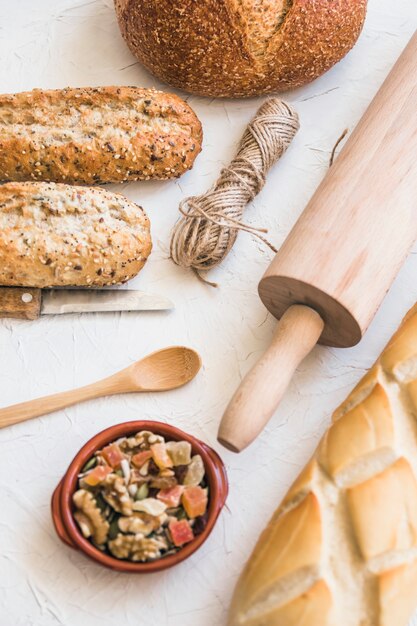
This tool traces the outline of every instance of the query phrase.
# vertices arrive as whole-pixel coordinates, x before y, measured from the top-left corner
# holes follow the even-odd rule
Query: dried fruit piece
[[[179,547],[193,540],[194,536],[193,532],[188,520],[184,519],[179,521],[172,519],[169,524],[169,529],[172,540],[175,546]]]
[[[168,508],[178,507],[180,503],[181,497],[184,490],[184,487],[180,485],[176,485],[175,487],[167,489],[161,489],[157,495],[157,499],[165,503]]]
[[[185,441],[169,441],[166,445],[167,451],[173,462],[173,466],[184,465],[188,465],[191,461],[191,453],[192,449],[190,443]]]
[[[183,484],[185,477],[187,474],[188,470],[188,466],[186,465],[178,465],[180,466],[175,466],[174,469],[175,476],[180,484]]]
[[[105,479],[112,471],[111,467],[107,465],[98,465],[93,469],[85,476],[83,477],[82,481],[89,486],[94,487],[102,483]]]
[[[133,510],[138,511],[142,511],[149,514],[154,516],[158,516],[165,512],[167,507],[164,503],[154,498],[146,498],[139,501],[135,501],[133,504]]]
[[[151,460],[145,462],[139,470],[139,474],[143,477],[148,477],[149,470],[149,466],[150,462],[154,463],[152,459],[149,459]]]
[[[177,481],[175,477],[176,476],[156,476],[158,477],[152,479],[150,483],[150,484],[152,488],[161,489],[169,489],[174,487],[177,485]]]
[[[155,476],[159,474],[160,470],[158,466],[155,462],[153,458],[151,458],[147,464],[147,471],[150,475]],[[142,474],[143,467],[142,467],[140,471]]]
[[[196,455],[192,457],[192,458],[186,474],[183,480],[183,484],[189,486],[198,486],[203,479],[205,474],[205,470],[203,461],[200,455]]]
[[[207,510],[206,513],[202,516],[197,517],[194,521],[193,527],[193,532],[195,536],[199,535],[203,532],[207,525],[208,517]]]
[[[182,495],[181,501],[187,514],[189,518],[194,518],[198,516],[202,516],[206,512],[208,500],[207,491],[199,486],[187,486]]]
[[[133,464],[135,467],[140,468],[152,457],[152,452],[148,450],[147,451],[143,451],[133,455],[131,460]]]
[[[112,443],[101,450],[101,454],[109,465],[114,469],[119,468],[121,461],[125,458],[119,447],[116,443]]]
[[[169,468],[173,466],[172,460],[168,454],[167,449],[165,443],[154,443],[150,448],[152,453],[153,459],[157,466],[161,469]]]

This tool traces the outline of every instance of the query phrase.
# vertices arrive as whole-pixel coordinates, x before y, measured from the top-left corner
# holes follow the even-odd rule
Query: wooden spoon
[[[74,390],[63,392],[10,406],[0,410],[0,428],[53,412],[80,402],[104,396],[124,393],[154,391],[165,391],[182,386],[193,379],[201,367],[201,358],[194,350],[184,347],[170,347],[155,352],[149,355],[111,376],[89,385]]]

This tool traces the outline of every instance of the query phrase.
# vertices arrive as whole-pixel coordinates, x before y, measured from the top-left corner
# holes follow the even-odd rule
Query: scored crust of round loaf
[[[102,189],[41,182],[33,182],[0,184],[0,285],[41,288],[70,286],[99,287],[123,283],[132,278],[140,271],[151,251],[150,223],[143,209],[121,195]]]
[[[361,31],[366,13],[367,0],[224,0],[144,0],[115,0],[115,6],[122,34],[132,52],[150,71],[163,80],[175,86],[200,95],[220,97],[244,97],[285,90],[308,83],[325,72],[345,56],[355,43]]]
[[[151,89],[110,86],[106,87],[47,90],[36,89],[28,92],[0,95],[0,181],[47,181],[77,184],[94,184],[153,179],[167,179],[178,177],[191,168],[201,148],[202,138],[201,124],[192,109],[178,96]]]

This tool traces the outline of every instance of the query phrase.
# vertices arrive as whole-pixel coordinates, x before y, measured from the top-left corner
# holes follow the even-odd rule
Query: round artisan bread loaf
[[[42,287],[73,286],[98,287],[123,283],[135,276],[143,266],[151,251],[150,223],[142,208],[122,196],[100,188],[82,187],[40,182],[0,184],[0,286]]]
[[[328,70],[350,50],[358,38],[365,18],[367,0],[121,0],[114,0],[122,34],[131,50],[148,69],[161,79],[177,87],[202,95],[219,97],[243,97],[290,89],[308,83]]]

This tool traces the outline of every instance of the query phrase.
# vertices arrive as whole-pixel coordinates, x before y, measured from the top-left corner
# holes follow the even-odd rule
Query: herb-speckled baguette
[[[15,94],[0,95],[0,181],[34,181],[39,180],[80,184],[92,184],[178,177],[190,168],[201,149],[202,131],[200,122],[190,107],[176,95],[132,87],[103,87],[99,88],[70,88],[59,90],[36,90]]]
[[[33,182],[0,184],[0,285],[30,287],[77,286],[97,287],[122,283],[132,278],[140,271],[151,251],[151,241],[149,220],[142,208],[122,196],[103,189],[50,183]]]
[[[417,305],[409,313],[377,362],[333,415],[332,424],[322,440],[313,458],[293,485],[258,542],[236,588],[228,622],[229,626],[406,626],[417,603]]]

